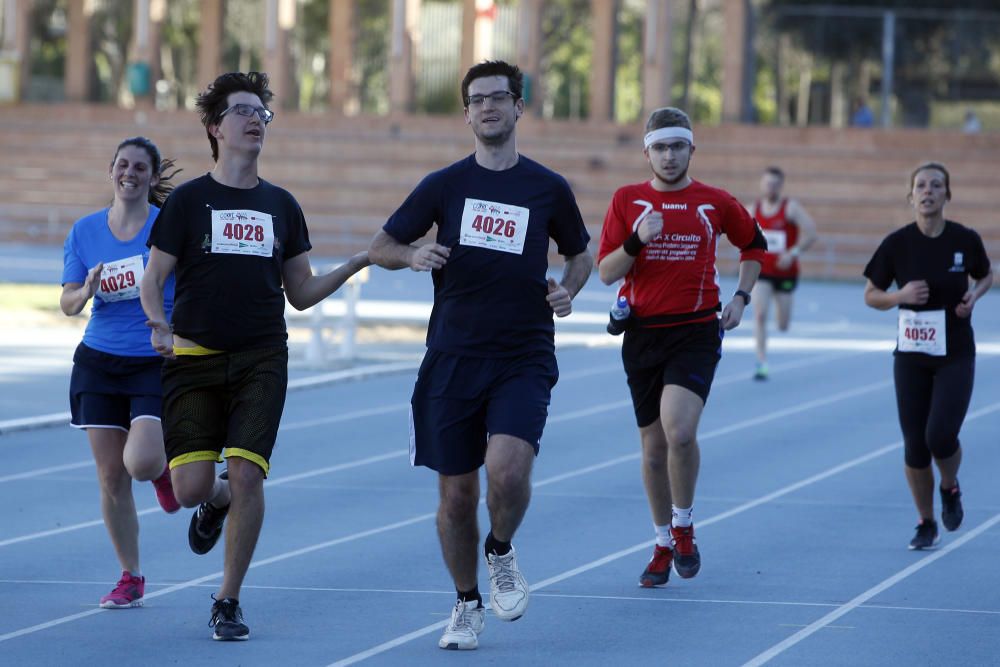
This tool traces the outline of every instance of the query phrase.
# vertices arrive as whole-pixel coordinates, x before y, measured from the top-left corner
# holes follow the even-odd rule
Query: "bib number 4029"
[[[110,275],[101,279],[101,290],[106,293],[110,294],[136,285],[136,280],[134,272],[130,270],[123,273],[115,275]]]
[[[512,220],[506,220],[489,216],[477,215],[471,225],[474,230],[487,234],[492,234],[498,236],[504,236],[508,238],[513,238],[516,233],[516,221]]]

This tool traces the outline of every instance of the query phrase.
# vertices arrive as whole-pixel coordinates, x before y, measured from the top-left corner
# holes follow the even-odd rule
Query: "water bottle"
[[[620,335],[626,330],[630,314],[630,307],[626,297],[622,295],[618,297],[610,311],[610,319],[606,330],[612,335]]]

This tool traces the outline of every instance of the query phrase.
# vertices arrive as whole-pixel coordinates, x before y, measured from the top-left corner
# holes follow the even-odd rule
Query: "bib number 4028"
[[[507,220],[490,216],[477,215],[471,225],[474,230],[487,234],[492,234],[496,236],[504,236],[508,238],[513,238],[516,233],[516,221],[512,220]]]
[[[251,240],[261,242],[264,240],[264,231],[263,226],[246,223],[226,223],[222,233],[224,237],[230,240]]]

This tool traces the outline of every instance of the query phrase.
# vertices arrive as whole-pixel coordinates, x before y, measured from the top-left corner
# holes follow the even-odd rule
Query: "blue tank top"
[[[75,222],[64,244],[64,267],[61,284],[84,283],[90,269],[100,263],[104,263],[100,288],[93,298],[91,317],[84,334],[83,343],[93,349],[110,354],[125,356],[157,356],[150,343],[150,330],[145,324],[147,318],[139,301],[139,284],[149,257],[149,251],[146,244],[152,225],[160,211],[151,204],[144,228],[130,240],[122,241],[114,236],[108,225],[108,208],[86,216]],[[173,307],[174,277],[171,273],[164,286],[164,306],[168,321]]]

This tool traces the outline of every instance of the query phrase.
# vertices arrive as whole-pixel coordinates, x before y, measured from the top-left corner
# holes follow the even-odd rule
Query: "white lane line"
[[[1000,514],[996,514],[943,548],[928,555],[860,594],[851,600],[745,663],[742,667],[759,667],[802,641],[821,629],[830,627],[831,623],[859,607],[872,598],[959,548],[1000,522]]]
[[[705,527],[742,513],[780,497],[849,469],[860,465],[902,447],[901,441],[880,448],[873,452],[858,457],[748,502],[699,522],[699,526]],[[530,586],[530,590],[534,592],[604,565],[626,556],[648,549],[654,544],[654,540],[649,540],[618,551],[544,580]],[[419,629],[332,663],[327,667],[343,667],[357,663],[445,627],[449,621],[445,620]],[[965,422],[973,420],[1000,410],[1000,401],[968,414]]]
[[[700,604],[717,605],[834,608],[838,607],[837,603],[775,600],[756,600],[701,598],[674,598],[618,595],[574,594],[536,592],[536,597],[543,598],[634,602],[646,604]],[[411,595],[454,596],[454,590],[336,587],[312,586],[283,586],[252,584],[245,584],[240,588],[247,590],[317,593],[358,593],[392,595]],[[1000,616],[1000,610],[908,606],[892,605],[864,604],[858,608],[868,610],[922,612],[938,614],[958,614],[992,616]],[[0,585],[57,586],[107,586],[107,580],[48,580],[0,579]],[[161,588],[171,586],[178,582],[155,582],[146,580],[146,588]],[[217,588],[216,584],[203,583],[190,587],[212,589]],[[803,623],[794,627],[806,627]]]
[[[346,536],[275,556],[267,559],[253,561],[249,568],[254,568],[267,564],[281,561],[339,544],[359,539],[434,518],[437,512],[420,515],[395,523]],[[605,563],[643,548],[647,548],[653,541],[648,541],[624,551],[617,553],[571,571],[533,586],[532,590],[550,585],[556,582]],[[5,635],[0,635],[0,642],[49,628],[59,624],[72,621],[89,616],[103,610],[98,609],[57,619],[9,633]],[[372,655],[383,652],[399,644],[394,642],[404,643],[428,633],[443,626],[448,621],[443,621],[436,624],[407,635],[405,639],[399,638],[370,650]],[[153,597],[190,587],[221,576],[222,572],[182,583],[154,593],[145,597]],[[811,402],[790,410],[804,411],[816,406],[816,402]],[[534,483],[532,487],[537,488],[552,483],[548,478]],[[594,466],[590,466],[582,470],[593,470],[606,467],[612,463],[607,462]],[[628,457],[620,457],[612,460],[619,462],[633,458],[637,455],[632,455]],[[853,390],[849,392],[843,392],[844,395],[856,395],[860,390]],[[569,474],[563,474],[555,477],[565,479],[575,475]],[[823,400],[822,404],[833,402],[834,396]],[[712,518],[698,524],[703,526],[712,523]],[[760,418],[746,420],[755,424],[760,423]],[[789,414],[788,410],[777,411],[782,416]],[[752,506],[755,501],[744,503],[747,507]],[[868,388],[880,386],[885,383],[880,382]],[[9,540],[5,542],[0,542],[0,546],[13,541]],[[734,427],[727,427],[725,431],[730,432]],[[23,541],[23,538],[14,538],[15,541]],[[585,474],[576,470],[576,475]],[[303,475],[310,476],[314,473],[304,473]],[[480,505],[485,501],[481,498]],[[369,657],[368,651],[364,657]],[[98,526],[103,522],[97,521]],[[1000,402],[996,405],[1000,409]],[[382,456],[391,456],[387,454]]]
[[[77,469],[87,467],[93,467],[95,461],[91,460],[87,460],[79,462],[37,469],[15,474],[8,475],[0,477],[0,483],[31,478],[51,473]]]

